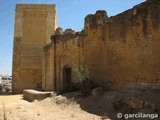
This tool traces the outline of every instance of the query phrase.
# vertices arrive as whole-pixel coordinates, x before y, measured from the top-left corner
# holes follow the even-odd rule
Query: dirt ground
[[[17,102],[21,101],[23,99],[22,94],[18,94],[20,95],[0,95],[0,104],[5,103],[6,104],[10,103]]]
[[[12,95],[0,96],[0,100],[1,110],[3,110],[5,105],[5,116],[7,120],[118,120],[117,115],[118,111],[114,110],[112,104],[112,96],[117,94],[122,96],[125,98],[131,97],[135,97],[144,100],[146,100],[155,104],[160,104],[160,94],[158,93],[143,92],[131,91],[107,91],[109,92],[105,92],[105,94],[101,96],[92,96],[86,97],[84,98],[77,95],[77,93],[72,93],[56,96],[51,97],[53,98],[48,98],[44,100],[40,101],[35,100],[34,102],[29,102],[22,99],[22,95]],[[160,118],[156,119],[160,120]]]
[[[5,116],[7,120],[86,120],[101,120],[99,116],[97,115],[91,114],[81,109],[79,105],[77,103],[67,99],[66,97],[60,96],[53,98],[48,98],[42,101],[39,101],[29,102],[22,99],[22,95],[2,95],[4,96],[0,96],[0,101],[1,107],[2,109],[4,105],[5,107]]]

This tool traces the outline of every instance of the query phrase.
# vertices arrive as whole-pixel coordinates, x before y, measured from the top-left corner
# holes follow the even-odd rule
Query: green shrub
[[[84,80],[88,80],[89,78],[89,71],[87,67],[82,65],[80,65],[78,66],[77,64],[73,63],[72,67],[72,71],[75,78],[76,78],[77,82],[82,84]]]
[[[76,80],[76,82],[75,83],[71,83],[66,86],[58,92],[58,94],[62,94],[70,92],[78,91],[79,90],[82,96],[88,96],[91,92],[92,89],[96,87],[97,87],[97,83],[96,85],[93,81],[89,80],[89,71],[87,67],[88,66],[78,65],[74,63],[72,65],[72,72]]]
[[[72,71],[74,76],[75,77],[77,82],[82,96],[88,96],[91,92],[91,90],[94,86],[93,82],[90,80],[89,79],[89,71],[87,67],[87,66],[80,65],[78,66],[77,64],[73,63],[72,67]]]
[[[10,92],[11,90],[11,88],[7,86],[5,88],[6,92]]]

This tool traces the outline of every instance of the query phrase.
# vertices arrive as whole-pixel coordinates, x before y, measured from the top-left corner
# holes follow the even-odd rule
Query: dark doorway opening
[[[65,66],[63,70],[63,87],[65,87],[71,83],[71,67]]]

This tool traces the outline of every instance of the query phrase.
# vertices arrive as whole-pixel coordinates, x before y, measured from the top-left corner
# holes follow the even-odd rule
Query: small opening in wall
[[[70,84],[71,82],[71,66],[70,68],[67,64],[65,67],[64,65],[63,72],[63,87],[64,87]]]

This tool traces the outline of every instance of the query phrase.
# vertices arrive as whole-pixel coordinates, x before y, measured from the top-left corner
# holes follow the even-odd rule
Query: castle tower
[[[17,4],[16,7],[15,24],[14,35],[14,39],[13,60],[13,67],[12,71],[13,81],[12,89],[13,93],[22,93],[23,89],[32,88],[32,89],[41,88],[42,80],[42,64],[43,50],[43,46],[50,42],[50,38],[51,36],[54,32],[58,25],[58,22],[56,12],[56,7],[53,3],[53,5],[41,4]]]

